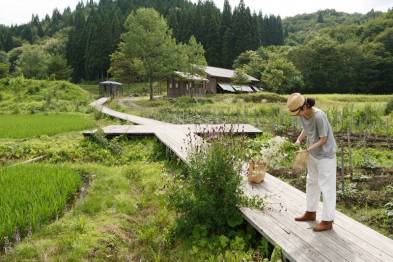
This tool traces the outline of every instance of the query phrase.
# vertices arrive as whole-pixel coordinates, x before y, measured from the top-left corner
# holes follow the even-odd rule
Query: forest
[[[150,7],[156,9],[166,20],[173,36],[178,43],[186,43],[192,35],[203,45],[207,63],[212,66],[228,68],[239,68],[261,80],[262,86],[267,90],[285,93],[295,90],[311,93],[391,93],[393,80],[393,11],[379,12],[372,10],[366,14],[349,14],[332,10],[323,10],[310,14],[299,15],[283,19],[279,16],[264,14],[262,10],[255,12],[245,5],[244,1],[233,7],[226,0],[222,10],[211,1],[201,1],[194,3],[184,0],[159,1],[145,0],[99,0],[79,3],[74,10],[67,8],[62,12],[55,9],[51,15],[41,19],[35,14],[28,24],[10,26],[0,25],[0,77],[23,75],[27,78],[42,79],[71,80],[76,83],[97,81],[114,77],[108,71],[111,65],[110,56],[117,50],[125,29],[124,24],[128,14],[140,7]],[[141,82],[147,79],[136,79]]]

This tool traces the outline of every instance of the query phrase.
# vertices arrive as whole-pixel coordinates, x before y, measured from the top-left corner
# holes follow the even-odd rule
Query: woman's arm
[[[327,137],[320,137],[320,139],[315,143],[309,146],[307,149],[308,152],[313,149],[325,144],[327,141]]]
[[[297,139],[295,143],[295,144],[299,144],[300,145],[305,136],[305,134],[304,129],[303,129]]]

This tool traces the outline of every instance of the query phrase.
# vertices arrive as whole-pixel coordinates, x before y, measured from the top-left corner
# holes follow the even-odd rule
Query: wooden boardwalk
[[[294,217],[304,212],[306,200],[304,193],[277,178],[267,174],[264,182],[257,185],[248,183],[244,171],[241,175],[243,176],[243,187],[246,194],[264,196],[267,208],[263,211],[247,208],[239,208],[247,221],[266,238],[272,243],[282,247],[285,258],[290,261],[308,261],[312,262],[327,261],[368,261],[393,262],[393,240],[388,238],[345,215],[337,211],[333,230],[324,232],[316,233],[312,231],[312,226],[317,222],[295,222]],[[154,135],[181,159],[186,162],[190,149],[185,145],[200,146],[204,143],[200,135],[213,131],[228,132],[232,129],[239,133],[243,131],[251,135],[259,133],[258,129],[249,125],[189,125],[176,125],[117,112],[102,105],[109,99],[103,98],[92,103],[96,109],[108,115],[132,122],[139,125],[115,126],[104,128],[104,134],[113,135],[126,133],[132,135]],[[87,131],[84,135],[91,135],[93,131]],[[322,202],[317,213],[321,214]]]

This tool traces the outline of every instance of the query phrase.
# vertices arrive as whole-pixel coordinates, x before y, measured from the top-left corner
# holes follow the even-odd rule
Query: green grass
[[[246,94],[221,94],[211,95],[200,98],[191,99],[183,97],[175,99],[158,98],[152,101],[138,99],[134,101],[141,108],[123,108],[129,113],[151,118],[172,123],[248,123],[268,132],[281,135],[289,131],[300,130],[299,124],[296,118],[289,116],[286,106],[286,97],[271,93],[263,92],[264,93]],[[311,97],[316,97],[316,106],[327,112],[331,124],[335,132],[347,132],[347,129],[350,125],[353,133],[364,134],[362,133],[393,136],[393,114],[386,116],[384,111],[387,103],[392,96],[390,95],[372,95],[369,97],[366,95],[342,95],[334,94],[332,95],[308,95]]]
[[[55,114],[44,114],[22,115],[0,115],[0,138],[23,138],[34,137],[44,135],[48,135],[48,136],[71,131],[88,129],[95,126],[94,121],[86,115],[74,113],[59,113]]]
[[[89,110],[88,103],[92,100],[92,96],[89,93],[78,86],[68,82],[64,81],[34,80],[21,77],[17,77],[13,78],[8,78],[0,79],[0,112],[3,114],[20,114],[46,112],[85,112]]]
[[[57,155],[48,156],[48,161],[55,160],[66,161],[68,157],[75,158],[70,166],[87,176],[90,182],[85,195],[76,202],[75,206],[54,222],[41,228],[26,238],[18,245],[8,250],[5,255],[0,255],[0,261],[39,261],[43,260],[54,261],[125,261],[191,261],[242,261],[243,258],[250,262],[258,250],[257,247],[260,242],[260,236],[252,227],[245,224],[239,228],[233,228],[228,235],[210,235],[205,228],[197,227],[191,236],[183,238],[174,234],[176,213],[168,207],[168,184],[176,173],[180,172],[175,162],[162,161],[164,153],[163,147],[153,139],[111,141],[111,143],[119,143],[122,147],[122,153],[111,157],[108,163],[103,162],[109,155],[109,149],[101,146],[89,140],[76,140],[63,147]],[[57,143],[47,142],[46,146],[48,151],[55,150],[67,141],[62,139]],[[81,153],[78,144],[87,149]],[[32,139],[31,143],[38,143],[38,139]]]
[[[59,166],[39,164],[34,164],[30,165],[22,165],[11,167],[4,167],[0,169],[0,235],[0,247],[4,242],[4,237],[8,237],[9,241],[12,241],[15,234],[26,235],[30,230],[35,231],[41,226],[62,213],[67,201],[72,198],[75,192],[79,188],[81,181],[80,175],[77,172],[66,166]]]

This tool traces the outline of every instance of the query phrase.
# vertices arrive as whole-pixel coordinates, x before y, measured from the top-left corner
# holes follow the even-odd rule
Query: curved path
[[[277,178],[267,174],[264,182],[255,186],[247,182],[245,171],[240,174],[244,177],[243,188],[248,195],[255,195],[264,196],[267,208],[263,211],[247,208],[239,208],[245,219],[266,238],[272,243],[281,246],[286,260],[291,261],[308,261],[312,262],[329,261],[368,261],[393,262],[393,240],[388,238],[364,225],[337,211],[334,230],[318,233],[312,232],[312,227],[315,222],[295,222],[293,218],[304,211],[306,201],[304,193]],[[109,135],[117,135],[126,133],[130,135],[154,135],[177,155],[181,159],[186,162],[189,150],[196,146],[200,146],[204,143],[202,137],[198,135],[212,130],[222,132],[234,131],[240,133],[256,134],[261,131],[250,125],[227,125],[177,125],[118,112],[103,106],[109,98],[101,98],[91,104],[95,109],[113,117],[133,122],[138,125],[114,126],[104,128],[104,132]],[[318,213],[320,215],[322,208],[322,203],[320,203]],[[95,130],[83,133],[90,136]]]

